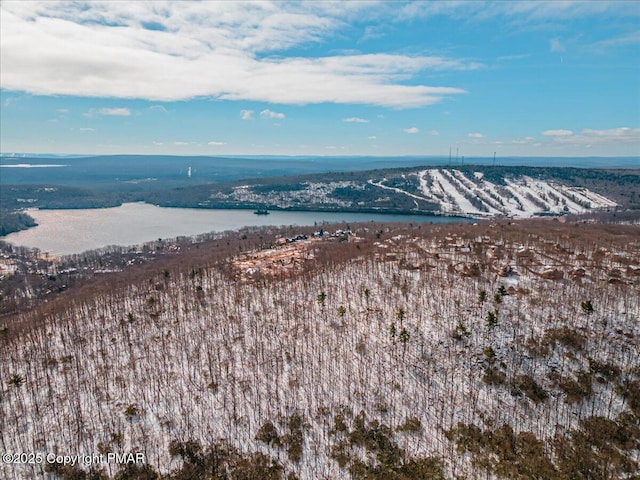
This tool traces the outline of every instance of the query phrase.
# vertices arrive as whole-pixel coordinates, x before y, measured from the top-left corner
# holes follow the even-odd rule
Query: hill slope
[[[91,455],[97,452],[142,452],[149,472],[174,473],[172,478],[194,478],[195,472],[210,471],[208,478],[286,478],[471,478],[618,478],[638,472],[640,395],[639,339],[640,335],[640,246],[637,227],[584,225],[541,220],[498,224],[418,226],[361,226],[350,232],[278,241],[266,232],[256,232],[264,246],[208,264],[206,244],[195,254],[179,255],[161,270],[133,269],[104,284],[77,291],[12,320],[2,336],[0,438],[4,451]],[[4,465],[3,478],[32,477],[42,466]],[[105,475],[113,475],[124,466],[106,462],[93,465]],[[50,470],[78,474],[78,467],[48,466]],[[133,465],[122,478],[140,478]]]
[[[145,196],[146,201],[166,206],[195,206],[200,208],[257,207],[280,209],[391,212],[456,215],[476,217],[508,216],[517,218],[587,212],[618,207],[627,208],[638,208],[640,204],[638,193],[640,178],[639,172],[556,168],[467,166],[458,168],[412,168],[265,178],[151,193]]]

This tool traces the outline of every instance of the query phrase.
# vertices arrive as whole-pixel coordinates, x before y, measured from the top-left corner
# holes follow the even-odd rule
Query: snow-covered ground
[[[431,236],[426,229],[374,236],[375,232],[359,232],[371,239],[359,244],[358,257],[336,265],[321,265],[298,277],[268,281],[235,281],[224,275],[218,265],[189,265],[188,257],[166,275],[160,272],[136,282],[125,281],[78,296],[70,303],[37,313],[32,321],[39,325],[0,345],[0,444],[4,452],[55,452],[61,454],[93,454],[100,448],[118,452],[141,451],[153,467],[165,473],[180,464],[167,453],[171,441],[195,439],[206,445],[223,437],[242,451],[261,451],[278,460],[301,479],[348,478],[348,473],[331,458],[331,449],[339,439],[332,430],[338,412],[344,412],[348,426],[362,409],[367,418],[395,428],[412,415],[422,422],[419,433],[394,433],[396,442],[410,455],[434,455],[444,461],[448,474],[478,478],[468,456],[458,454],[445,432],[460,422],[481,425],[510,425],[517,432],[527,431],[548,441],[562,428],[575,428],[581,419],[594,414],[613,419],[628,407],[612,380],[594,380],[593,393],[571,404],[554,381],[552,371],[568,379],[590,367],[590,358],[619,366],[623,379],[637,364],[640,312],[637,273],[640,246],[637,239],[608,250],[607,243],[586,241],[583,230],[567,229],[565,234],[521,235],[515,242],[504,229],[478,233],[469,225],[467,234],[452,233],[456,226],[436,226]],[[285,451],[257,440],[256,433],[266,421],[272,421],[282,433],[291,414],[301,414],[306,425],[302,461],[290,462]],[[513,395],[509,382],[526,373],[550,393],[544,403]],[[482,379],[488,365],[485,351],[489,345],[496,353],[495,366],[505,373],[505,385],[488,384]],[[436,197],[455,184],[450,172],[425,172],[437,186],[425,193]],[[585,342],[578,348],[544,340],[564,326]],[[0,465],[2,478],[32,478],[38,468]],[[547,188],[528,179],[529,191],[549,195]],[[548,280],[543,277],[549,266],[561,273],[562,280]],[[459,194],[447,193],[450,205],[465,205]],[[594,312],[587,315],[580,303],[589,298]],[[487,315],[496,311],[497,325],[487,326]],[[15,374],[25,379],[19,386],[7,382]],[[574,279],[570,272],[579,264],[585,271]],[[499,275],[505,266],[513,267],[506,278]],[[510,290],[498,298],[500,286]]]
[[[617,206],[615,202],[585,188],[567,186],[554,182],[533,179],[526,176],[505,178],[505,185],[498,185],[487,180],[482,172],[475,172],[471,175],[466,175],[462,171],[454,169],[428,169],[418,172],[421,195],[440,204],[441,210],[445,213],[453,213],[483,217],[499,214],[517,218],[526,218],[542,214],[582,213],[590,210]]]

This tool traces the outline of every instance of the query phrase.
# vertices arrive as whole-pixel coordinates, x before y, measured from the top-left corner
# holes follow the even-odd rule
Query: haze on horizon
[[[627,156],[640,156],[640,3],[632,1],[516,2],[126,2],[1,2],[0,7],[0,148],[3,153],[222,155],[447,155],[450,147],[468,156]]]

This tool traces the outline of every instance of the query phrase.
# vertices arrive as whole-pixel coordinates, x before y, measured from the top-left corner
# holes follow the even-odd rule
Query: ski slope
[[[525,218],[542,215],[573,213],[582,213],[595,209],[615,207],[617,203],[585,188],[564,185],[556,182],[534,179],[528,176],[512,177],[505,177],[503,185],[491,182],[480,171],[469,175],[455,169],[427,169],[417,172],[419,183],[419,194],[430,200],[438,203],[443,213],[468,215],[482,217],[501,215],[518,218]],[[381,181],[375,185],[383,186]],[[403,192],[409,194],[414,192]]]

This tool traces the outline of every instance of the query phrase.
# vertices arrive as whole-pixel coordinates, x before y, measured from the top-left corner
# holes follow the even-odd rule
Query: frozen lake
[[[255,215],[252,210],[169,208],[142,203],[128,203],[118,207],[97,209],[33,210],[28,212],[38,223],[37,227],[8,235],[1,239],[12,244],[33,247],[57,256],[78,253],[111,245],[135,245],[155,240],[238,229],[245,226],[288,225],[311,225],[323,223],[382,221],[387,222],[441,223],[470,221],[462,218],[450,217],[361,213],[308,212],[273,211],[268,215]]]

